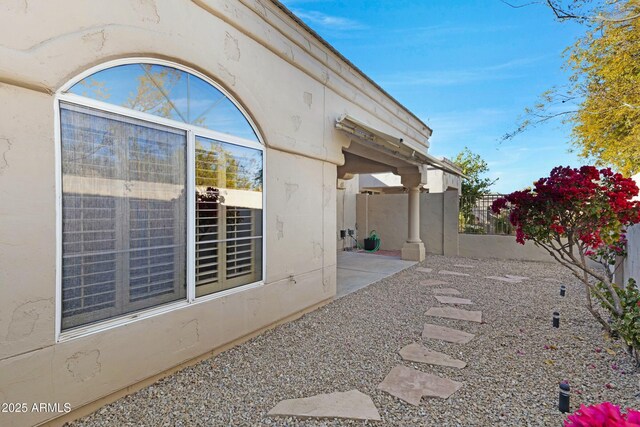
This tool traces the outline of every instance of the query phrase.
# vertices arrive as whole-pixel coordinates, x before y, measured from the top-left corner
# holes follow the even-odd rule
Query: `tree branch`
[[[515,5],[508,2],[504,0],[499,0],[503,3],[507,5],[512,8],[517,9],[526,7],[537,4],[541,4],[540,3],[539,1],[534,1],[527,3],[519,5]]]

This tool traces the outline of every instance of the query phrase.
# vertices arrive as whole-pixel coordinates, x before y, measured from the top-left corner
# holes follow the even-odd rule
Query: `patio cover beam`
[[[357,137],[360,142],[372,148],[382,149],[385,153],[402,160],[412,165],[417,165],[426,164],[436,168],[458,176],[466,177],[459,169],[427,153],[426,147],[418,147],[406,141],[399,137],[393,136],[374,128],[345,113],[336,120],[336,128]]]

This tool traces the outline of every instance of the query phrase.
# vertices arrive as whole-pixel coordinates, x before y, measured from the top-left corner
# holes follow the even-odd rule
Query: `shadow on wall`
[[[372,230],[376,231],[381,241],[380,250],[401,250],[408,237],[408,194],[358,194],[356,200],[356,218],[358,226],[359,241],[370,234]],[[420,193],[420,236],[426,248],[426,252],[430,254],[453,256],[458,256],[458,196],[457,191],[447,191],[443,193]]]

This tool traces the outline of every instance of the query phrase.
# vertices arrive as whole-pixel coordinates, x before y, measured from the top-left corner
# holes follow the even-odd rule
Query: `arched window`
[[[88,72],[58,93],[60,157],[59,207],[61,220],[59,273],[60,299],[60,331],[126,315],[175,301],[192,302],[197,298],[222,292],[244,285],[261,283],[263,273],[263,175],[263,148],[249,119],[225,91],[203,76],[170,63],[130,60],[125,63]]]

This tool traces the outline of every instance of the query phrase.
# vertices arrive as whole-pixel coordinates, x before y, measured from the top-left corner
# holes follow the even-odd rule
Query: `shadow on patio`
[[[403,270],[417,263],[413,261],[403,261],[400,256],[400,251],[380,251],[376,253],[358,252],[352,252],[344,251],[337,254],[337,288],[336,299],[342,297]]]

